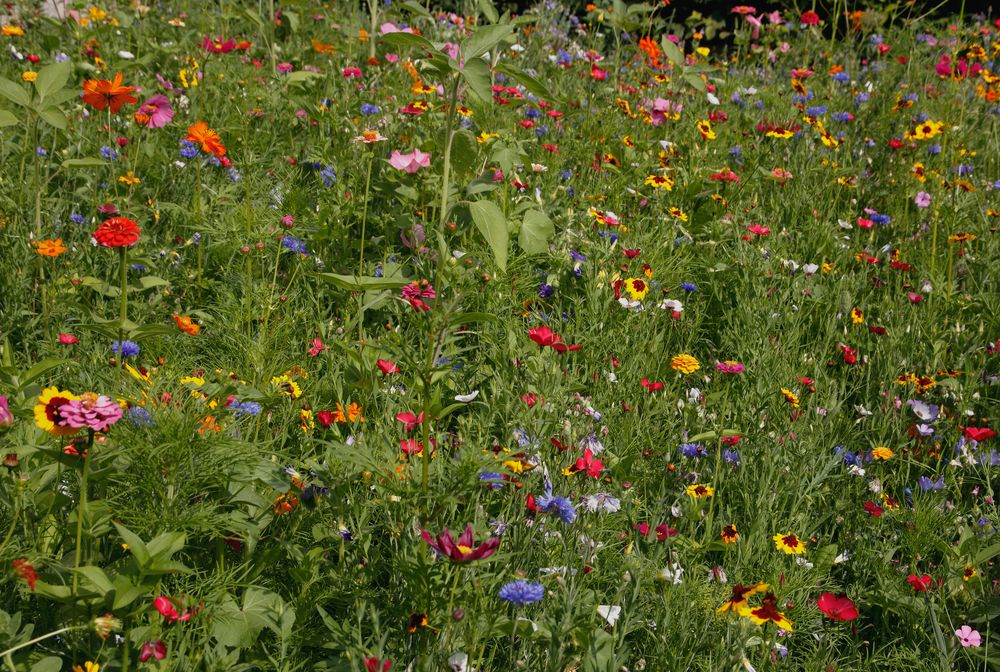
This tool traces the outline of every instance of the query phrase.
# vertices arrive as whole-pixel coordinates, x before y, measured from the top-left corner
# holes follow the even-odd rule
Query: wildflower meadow
[[[1000,255],[1000,23],[979,5],[841,0],[732,7],[723,3],[536,3],[260,0],[19,1],[0,7],[0,667],[6,671],[638,672],[1000,670],[1000,525],[993,479],[1000,466]]]

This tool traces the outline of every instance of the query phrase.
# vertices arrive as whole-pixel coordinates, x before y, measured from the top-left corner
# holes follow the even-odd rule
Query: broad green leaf
[[[319,74],[303,70],[299,70],[290,73],[284,76],[285,81],[290,84],[296,84],[307,83],[320,76]]]
[[[289,27],[292,33],[298,32],[299,27],[300,23],[300,19],[299,15],[295,12],[286,10],[282,14],[283,17],[287,17],[289,21]]]
[[[454,134],[452,145],[452,168],[455,176],[466,173],[473,166],[478,156],[478,144],[471,132],[465,129],[460,129]]]
[[[5,127],[15,125],[19,123],[18,119],[12,112],[5,110],[0,110],[0,127]]]
[[[397,47],[414,47],[428,50],[435,51],[435,46],[424,37],[401,31],[383,34],[380,39],[385,43]]]
[[[532,94],[550,102],[558,102],[549,89],[534,77],[518,69],[505,64],[496,66],[495,70],[513,78]]]
[[[183,532],[174,531],[162,533],[147,544],[147,549],[154,560],[159,559],[168,559],[175,553],[183,549],[186,542],[186,536]]]
[[[467,63],[471,60],[493,50],[499,44],[511,35],[512,27],[507,24],[495,24],[480,27],[477,31],[461,43],[461,54]]]
[[[61,658],[57,656],[47,656],[34,663],[30,669],[30,672],[59,672],[63,666],[63,662]]]
[[[157,336],[169,336],[177,333],[176,328],[158,324],[152,324],[139,326],[129,331],[129,338],[138,341],[147,338]]]
[[[102,596],[115,589],[104,570],[97,566],[89,565],[74,570],[84,578],[83,584],[85,587],[89,586],[98,594]]]
[[[499,15],[492,1],[490,0],[478,0],[480,10],[491,24],[496,24],[499,20]]]
[[[553,223],[545,213],[539,210],[533,209],[525,213],[518,238],[518,244],[526,254],[543,254],[548,252],[548,241],[555,231]]]
[[[503,213],[497,205],[489,201],[482,200],[471,203],[469,207],[473,219],[477,227],[484,237],[492,250],[496,264],[502,271],[506,270],[509,242],[509,234],[506,220]]]
[[[682,67],[684,63],[684,57],[682,52],[672,41],[668,40],[665,34],[661,39],[661,46],[665,55],[671,63],[678,67]]]
[[[40,99],[44,100],[48,96],[57,91],[65,87],[73,70],[73,62],[67,61],[53,63],[42,68],[38,72],[34,84],[36,90]]]
[[[68,122],[64,113],[56,107],[47,107],[42,109],[38,113],[40,118],[51,126],[60,130],[66,130]]]
[[[131,604],[136,600],[150,592],[150,587],[143,585],[135,585],[126,575],[119,575],[114,578],[113,586],[115,593],[114,599],[112,605],[112,609],[120,609]]]
[[[140,567],[144,567],[148,564],[151,557],[146,545],[139,536],[132,532],[127,528],[116,522],[113,523],[123,541],[127,546],[129,551],[138,563]]]
[[[143,289],[147,289],[155,287],[169,285],[168,281],[157,276],[144,276],[139,279],[139,284]]]
[[[366,291],[396,289],[405,286],[409,282],[404,278],[395,278],[361,277],[328,273],[317,273],[316,277],[331,283],[343,289],[351,291]]]
[[[20,384],[21,387],[27,386],[49,371],[64,365],[77,365],[76,361],[58,358],[47,358],[36,363],[26,372]]]
[[[707,91],[707,87],[705,81],[698,76],[689,74],[685,74],[684,78],[690,86],[701,92]]]
[[[424,18],[432,19],[434,17],[423,6],[414,0],[408,0],[400,5],[402,8]]]
[[[31,98],[29,93],[25,88],[6,78],[0,76],[0,95],[12,102],[22,107],[31,107]]]
[[[491,82],[489,68],[485,61],[481,58],[475,58],[467,59],[463,68],[459,71],[468,85],[470,91],[472,91],[478,99],[487,104],[492,101]]]

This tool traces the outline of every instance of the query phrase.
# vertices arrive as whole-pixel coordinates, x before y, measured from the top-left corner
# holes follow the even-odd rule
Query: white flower
[[[706,96],[709,103],[713,105],[719,105],[720,103],[719,99],[713,94],[711,93],[707,93]]]
[[[470,668],[468,665],[468,655],[463,652],[458,652],[449,657],[448,662],[451,672],[474,672],[474,668]]]
[[[122,50],[117,53],[119,57],[127,60],[131,60],[135,58],[134,54],[126,50]]]
[[[463,403],[469,403],[478,397],[480,391],[477,389],[468,394],[458,395],[454,397],[456,401]]]
[[[604,618],[609,626],[613,627],[621,615],[622,607],[614,605],[598,605],[597,610],[598,614]]]
[[[668,566],[661,570],[658,574],[657,578],[662,581],[667,582],[671,582],[675,585],[678,585],[682,583],[682,576],[684,569],[676,564],[672,568]]]

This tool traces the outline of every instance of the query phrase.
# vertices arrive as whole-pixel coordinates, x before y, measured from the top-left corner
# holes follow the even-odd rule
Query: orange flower
[[[188,128],[188,132],[185,138],[188,142],[200,143],[202,151],[212,154],[219,158],[223,157],[226,153],[226,149],[222,143],[219,135],[209,128],[205,122],[198,120],[195,124]]]
[[[34,245],[36,249],[36,253],[42,256],[51,257],[58,257],[68,249],[63,245],[61,237],[60,239],[53,240],[35,241]]]
[[[110,112],[115,115],[125,103],[134,104],[138,102],[134,96],[130,95],[137,88],[132,86],[123,86],[123,73],[117,73],[112,81],[86,79],[83,84],[83,101],[98,110],[103,110],[110,105]]]
[[[191,318],[187,316],[181,316],[177,313],[173,313],[173,318],[179,329],[184,332],[192,336],[197,335],[201,327],[193,322]]]

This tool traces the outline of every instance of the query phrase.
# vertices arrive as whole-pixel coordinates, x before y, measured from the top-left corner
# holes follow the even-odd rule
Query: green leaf
[[[453,137],[452,148],[452,168],[455,175],[460,175],[468,171],[474,164],[478,156],[478,146],[472,133],[465,129],[459,129]]]
[[[707,92],[707,86],[704,80],[699,77],[695,75],[689,74],[685,74],[684,78],[691,87],[701,92]]]
[[[491,51],[500,43],[511,35],[512,29],[509,24],[495,24],[480,27],[469,37],[464,40],[461,45],[461,54],[467,63],[471,60]]]
[[[165,560],[170,558],[173,554],[183,549],[186,542],[186,536],[183,532],[173,531],[163,533],[159,535],[147,544],[147,549],[153,560],[161,559]]]
[[[479,57],[466,60],[465,66],[459,70],[461,75],[468,85],[470,91],[472,91],[479,100],[487,104],[492,101],[491,82],[489,68],[485,61]]]
[[[34,364],[25,374],[20,383],[20,387],[24,387],[30,384],[49,371],[64,365],[77,365],[76,361],[58,358],[48,358]]]
[[[496,66],[495,71],[500,72],[511,77],[526,88],[529,92],[538,97],[551,102],[557,102],[557,100],[551,92],[538,80],[532,76],[518,69],[505,64]]]
[[[62,659],[57,656],[47,656],[34,663],[30,669],[30,672],[58,672],[62,669],[63,663]]]
[[[31,98],[29,93],[25,88],[6,78],[0,76],[0,95],[19,106],[24,107],[31,107]]]
[[[665,55],[671,63],[678,67],[682,67],[684,63],[684,57],[682,52],[672,41],[668,40],[665,34],[661,39],[661,46]]]
[[[65,87],[73,70],[73,62],[67,61],[53,63],[42,68],[38,72],[34,84],[36,90],[40,99],[44,100],[48,96],[57,91]]]
[[[132,532],[127,528],[117,522],[113,522],[121,538],[128,547],[129,551],[138,563],[140,567],[145,567],[149,562],[151,557],[146,545],[139,536]]]
[[[117,610],[127,606],[146,594],[150,591],[149,586],[134,584],[126,575],[117,575],[113,583],[115,593],[112,605],[112,609]]]
[[[490,23],[495,25],[499,20],[499,15],[492,1],[490,0],[478,0],[480,10]]]
[[[157,336],[169,336],[177,333],[176,328],[166,326],[157,324],[138,326],[128,332],[129,338],[133,340],[139,341],[146,338]]]
[[[56,107],[47,107],[42,109],[38,113],[40,118],[51,126],[60,130],[67,130],[68,122],[64,113]]]
[[[405,278],[393,278],[361,277],[328,273],[317,273],[315,277],[331,283],[343,289],[351,291],[370,291],[377,290],[398,289],[409,283]]]
[[[321,76],[317,73],[303,70],[299,70],[290,73],[284,76],[284,80],[289,84],[301,84],[309,82],[315,78]]]
[[[75,570],[83,579],[83,585],[87,588],[91,589],[96,593],[102,597],[115,588],[104,570],[97,566],[89,565],[80,567]]]
[[[414,0],[408,0],[401,4],[401,8],[405,9],[423,18],[431,19],[434,17],[424,7]]]
[[[155,287],[169,285],[168,281],[157,276],[144,276],[139,279],[139,284],[143,289],[147,289]]]
[[[5,127],[15,125],[17,125],[19,122],[18,118],[11,112],[6,110],[0,110],[0,127]]]
[[[106,165],[104,159],[88,157],[84,158],[70,159],[63,161],[60,167],[63,168],[85,168],[102,167]]]
[[[518,244],[526,254],[543,254],[548,252],[548,241],[555,231],[553,223],[545,213],[533,208],[525,213],[523,221],[518,238]]]
[[[430,41],[423,37],[410,33],[400,31],[385,34],[380,37],[382,41],[387,44],[396,47],[414,47],[428,50],[435,51],[435,47]]]
[[[502,271],[506,270],[509,242],[509,234],[506,220],[503,213],[497,205],[489,201],[482,200],[471,203],[469,207],[473,219],[477,227],[484,237],[492,250],[496,264]]]
[[[281,16],[288,18],[290,31],[293,33],[298,32],[299,27],[300,23],[300,18],[296,12],[285,10]]]

